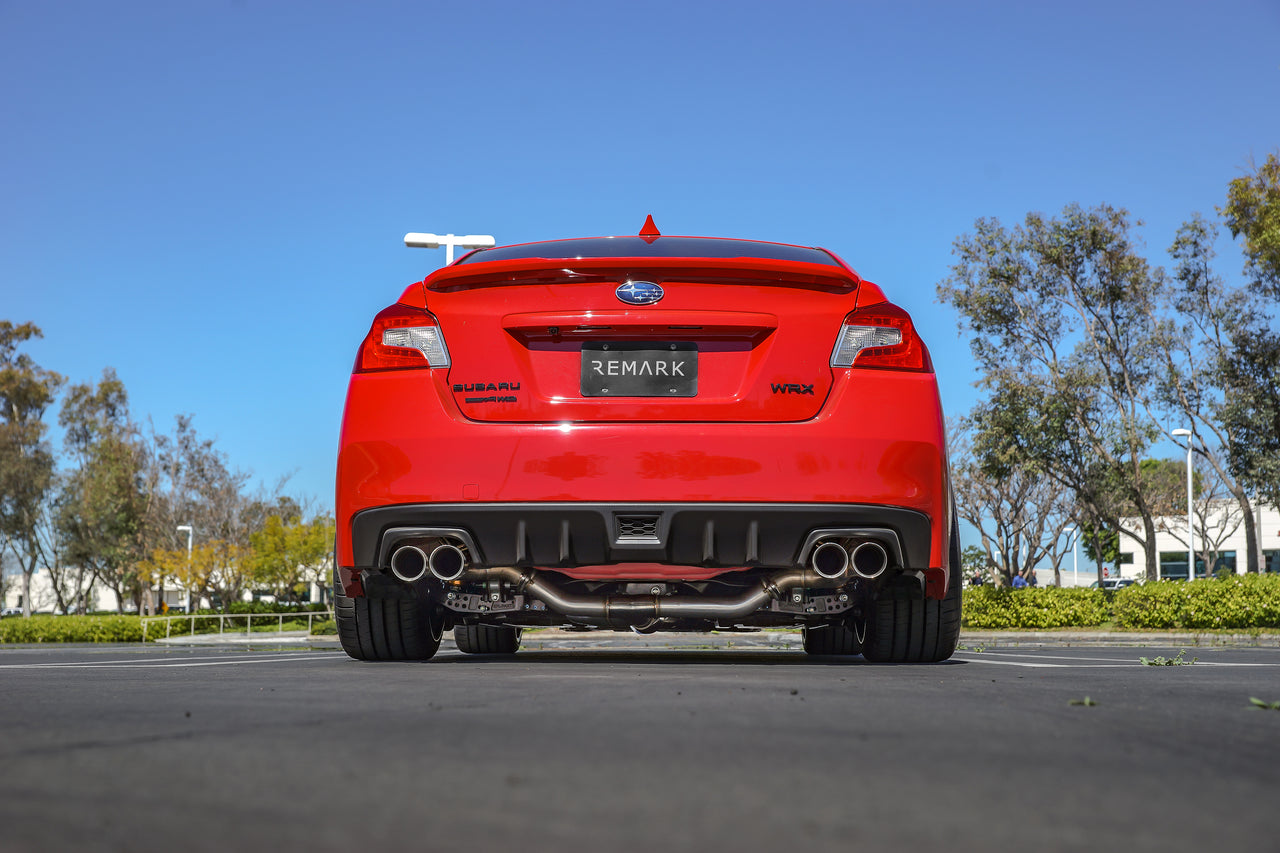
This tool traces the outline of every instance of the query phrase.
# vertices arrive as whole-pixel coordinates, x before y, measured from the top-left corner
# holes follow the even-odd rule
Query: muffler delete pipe
[[[411,545],[405,545],[397,548],[393,551],[390,561],[391,569],[394,576],[403,582],[410,583],[416,582],[424,576],[428,568],[428,556],[421,548]]]
[[[864,541],[853,549],[851,557],[854,572],[859,576],[866,579],[873,579],[880,576],[888,567],[889,561],[888,553],[881,543],[874,541]]]
[[[432,574],[437,578],[443,581],[450,581],[458,579],[463,573],[466,567],[466,558],[464,552],[459,548],[450,544],[443,544],[436,547],[431,553],[427,561],[428,566]]]
[[[850,562],[850,554],[845,548],[835,542],[828,541],[817,546],[811,555],[810,565],[814,572],[823,578],[832,579],[842,576],[848,569]]]
[[[782,599],[786,591],[797,587],[816,589],[839,587],[839,581],[818,576],[816,572],[803,569],[783,570],[768,576],[760,584],[733,596],[611,596],[603,598],[572,593],[563,589],[551,579],[543,577],[533,570],[522,571],[511,566],[465,570],[467,579],[473,581],[502,580],[510,583],[516,592],[524,592],[544,602],[549,609],[562,615],[610,620],[633,624],[643,624],[653,619],[673,618],[718,619],[740,618],[754,612],[773,599]]]

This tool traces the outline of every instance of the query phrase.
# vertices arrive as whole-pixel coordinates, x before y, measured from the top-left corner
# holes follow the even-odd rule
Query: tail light
[[[915,331],[909,315],[901,308],[887,302],[854,311],[846,317],[831,357],[831,367],[848,367],[890,369],[911,371],[932,372],[932,364],[926,347]]]
[[[425,310],[397,303],[381,311],[375,318],[369,332],[360,347],[353,372],[357,373],[384,370],[447,367],[451,362],[437,319]]]

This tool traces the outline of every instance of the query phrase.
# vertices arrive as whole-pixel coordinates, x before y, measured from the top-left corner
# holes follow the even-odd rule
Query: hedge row
[[[1031,628],[1040,629],[1096,626],[1110,620],[1110,611],[1104,593],[1097,590],[1048,587],[1017,590],[1007,587],[982,586],[965,590],[962,611],[963,626],[971,628],[995,629],[1006,628]]]
[[[30,618],[8,617],[0,620],[0,644],[41,643],[90,643],[141,642],[143,638],[141,619],[135,615],[111,615],[67,616],[37,615]],[[191,621],[173,618],[168,629],[168,636],[181,636],[191,633]],[[218,619],[198,619],[195,624],[195,633],[217,633]],[[149,623],[146,639],[151,640],[166,636],[165,622],[157,620]],[[255,620],[253,625],[254,633],[276,631],[278,624],[272,619]],[[244,631],[247,619],[227,618],[223,624],[226,631]],[[307,620],[285,619],[284,630],[307,630]],[[318,627],[333,624],[332,620],[313,620],[313,633],[327,633],[328,629]],[[293,608],[280,610],[268,609],[272,605],[261,605],[264,609],[251,611],[259,613],[295,612]],[[202,614],[215,612],[201,610]]]
[[[9,617],[0,620],[0,644],[27,643],[81,643],[140,642],[142,638],[141,622],[137,616],[118,615],[96,616],[60,616],[40,615],[29,618]]]
[[[1005,587],[979,587],[966,590],[963,605],[963,626],[976,629],[1028,628],[1032,629],[1112,626],[1122,629],[1280,629],[1280,575],[1235,575],[1219,580],[1138,584],[1113,592],[1091,589],[1036,588],[1017,590]]]
[[[1263,575],[1233,575],[1221,580],[1208,580],[1189,583],[1157,583],[1132,586],[1119,591],[1112,602],[1117,625],[1127,628],[1237,629],[1280,628],[1280,575]]]

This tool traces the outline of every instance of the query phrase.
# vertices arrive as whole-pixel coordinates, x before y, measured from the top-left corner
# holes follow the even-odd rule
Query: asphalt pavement
[[[1250,698],[1280,702],[1280,651],[1269,648],[1195,648],[1181,655],[1186,665],[1145,665],[1178,658],[1180,645],[999,647],[965,638],[965,648],[945,664],[888,666],[850,659],[814,659],[767,635],[582,635],[540,639],[535,633],[516,657],[470,657],[447,645],[431,663],[361,664],[334,650],[283,643],[267,647],[48,646],[0,648],[0,848],[8,851],[80,849],[99,850],[363,850],[367,848],[675,851],[811,849],[932,850],[1146,850],[1277,849],[1273,794],[1280,789],[1280,710],[1258,708]]]

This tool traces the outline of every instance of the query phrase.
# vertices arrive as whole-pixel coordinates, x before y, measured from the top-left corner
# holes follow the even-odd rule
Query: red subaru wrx
[[[951,500],[943,414],[929,353],[906,312],[832,253],[821,249],[747,240],[662,236],[649,219],[639,236],[558,240],[474,251],[414,284],[376,317],[357,354],[344,412],[337,472],[336,612],[342,646],[351,657],[368,660],[427,660],[450,628],[461,652],[514,654],[525,626],[550,626],[654,632],[800,627],[811,655],[861,655],[872,661],[939,661],[954,653],[960,621],[959,539]]]

